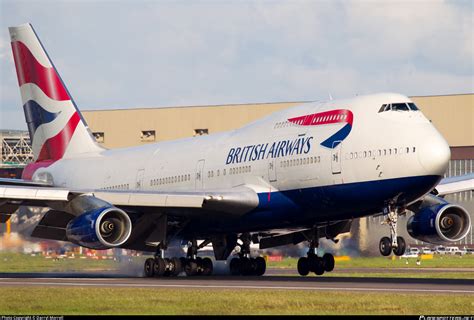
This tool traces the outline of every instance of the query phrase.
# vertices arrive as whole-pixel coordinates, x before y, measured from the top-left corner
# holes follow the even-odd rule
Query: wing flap
[[[67,201],[70,192],[68,190],[56,188],[44,187],[46,188],[30,187],[4,186],[0,186],[0,199],[19,200],[37,200],[60,201]]]

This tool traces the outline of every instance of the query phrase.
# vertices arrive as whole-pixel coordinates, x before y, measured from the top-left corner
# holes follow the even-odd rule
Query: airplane
[[[143,263],[145,277],[177,276],[184,271],[188,276],[213,274],[212,259],[198,257],[199,250],[212,243],[215,260],[226,260],[237,246],[240,250],[229,262],[232,275],[264,275],[266,268],[265,259],[250,255],[250,244],[257,244],[262,249],[305,242],[308,247],[307,255],[299,258],[297,268],[299,275],[306,276],[311,272],[319,275],[334,270],[335,260],[331,253],[318,254],[320,238],[326,238],[337,242],[338,235],[349,232],[353,220],[362,217],[384,215],[388,234],[379,241],[380,253],[385,256],[405,254],[406,240],[398,235],[398,216],[413,213],[406,226],[412,238],[432,243],[458,242],[467,235],[471,227],[470,215],[463,207],[443,200],[445,194],[473,189],[474,175],[442,180],[450,159],[450,149],[445,139],[407,96],[394,93],[380,93],[344,99],[306,103],[277,112],[232,131],[113,150],[104,149],[96,142],[80,112],[30,23],[9,28],[13,53],[25,116],[32,143],[34,162],[26,165],[21,179],[1,179],[0,184],[0,202],[1,222],[5,222],[21,205],[50,208],[32,232],[33,237],[71,242],[91,249],[125,248],[155,253]],[[171,242],[177,240],[189,243],[185,257],[163,258]]]

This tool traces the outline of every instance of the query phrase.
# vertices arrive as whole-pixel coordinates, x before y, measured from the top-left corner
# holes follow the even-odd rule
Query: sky
[[[79,108],[83,110],[288,101],[307,101],[342,98],[377,92],[397,92],[411,96],[466,93],[474,93],[474,1],[295,1],[142,1],[76,1],[20,1],[0,0],[0,129],[26,129],[7,27],[28,22],[32,24]]]

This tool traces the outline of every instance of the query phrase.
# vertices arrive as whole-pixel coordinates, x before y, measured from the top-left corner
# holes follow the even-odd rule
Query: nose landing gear
[[[384,237],[380,240],[379,245],[379,249],[380,253],[384,256],[389,256],[393,252],[397,256],[401,256],[405,253],[406,247],[406,243],[403,237],[397,235],[397,224],[398,216],[402,214],[398,212],[396,207],[391,203],[390,203],[384,208],[384,212],[387,217],[382,223],[390,226],[390,237]]]

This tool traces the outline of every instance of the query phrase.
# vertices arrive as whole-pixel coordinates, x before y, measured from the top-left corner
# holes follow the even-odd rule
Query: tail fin
[[[25,116],[32,144],[35,161],[40,162],[44,161],[53,162],[64,157],[69,157],[83,153],[96,152],[103,149],[97,144],[58,73],[38,38],[30,23],[19,26],[9,28],[13,53]]]

